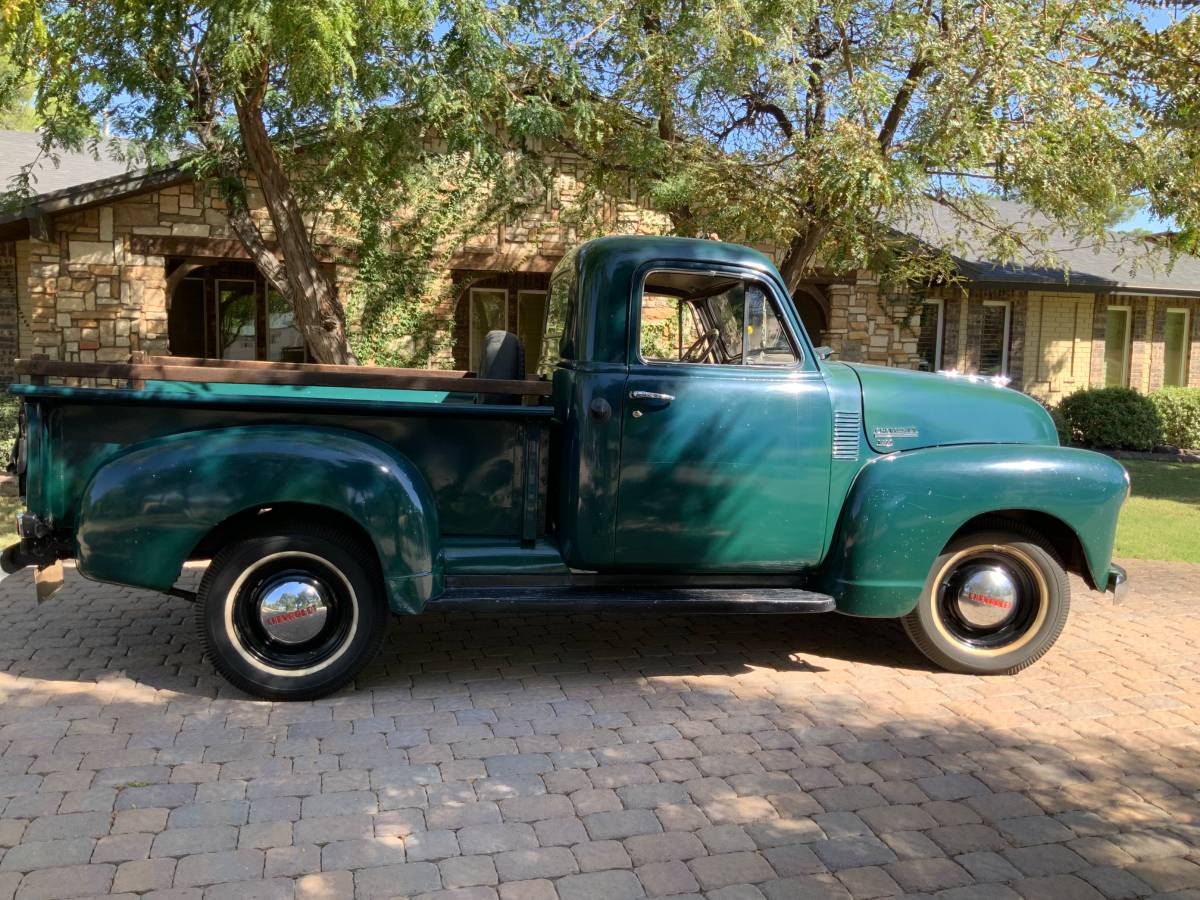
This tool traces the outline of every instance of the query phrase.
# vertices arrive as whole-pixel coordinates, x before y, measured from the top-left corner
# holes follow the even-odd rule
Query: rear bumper
[[[36,566],[40,568],[53,564],[63,556],[60,542],[56,541],[50,525],[39,517],[27,511],[23,511],[16,515],[16,525],[20,540],[0,552],[0,569],[6,574],[13,574],[28,566]]]
[[[1115,564],[1111,564],[1109,572],[1108,581],[1105,590],[1113,594],[1115,602],[1122,602],[1127,596],[1129,589],[1129,583],[1127,574],[1124,568]]]

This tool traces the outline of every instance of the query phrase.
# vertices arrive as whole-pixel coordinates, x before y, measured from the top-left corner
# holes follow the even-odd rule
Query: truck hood
[[[1049,414],[1038,402],[1019,392],[999,385],[986,378],[927,373],[897,368],[839,362],[854,371],[862,387],[865,432],[868,442],[877,452],[886,453],[941,445],[1003,443],[1058,445],[1057,431]]]

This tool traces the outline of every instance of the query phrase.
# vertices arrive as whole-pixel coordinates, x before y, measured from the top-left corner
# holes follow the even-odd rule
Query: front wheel
[[[1070,591],[1067,576],[1053,548],[1035,533],[1007,523],[1005,527],[967,534],[952,541],[936,559],[916,608],[902,619],[903,627],[918,649],[933,662],[950,671],[972,674],[1012,674],[1032,664],[1051,648],[1063,630],[1069,613]]]
[[[369,550],[340,531],[302,522],[278,527],[273,534],[246,537],[225,547],[215,557],[204,576],[197,597],[197,626],[207,651],[219,673],[237,687],[257,697],[274,700],[309,700],[329,694],[354,678],[378,651],[385,636],[388,615],[376,563]]]

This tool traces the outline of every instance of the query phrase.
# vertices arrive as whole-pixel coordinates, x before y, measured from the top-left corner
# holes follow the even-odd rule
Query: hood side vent
[[[856,411],[835,411],[834,417],[832,458],[846,460],[855,460],[859,458],[862,423],[861,414]]]

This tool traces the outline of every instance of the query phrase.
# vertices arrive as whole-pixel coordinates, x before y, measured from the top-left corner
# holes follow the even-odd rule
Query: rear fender
[[[441,590],[442,563],[436,502],[423,476],[410,461],[387,444],[363,434],[343,429],[271,425],[195,431],[158,438],[131,447],[99,468],[83,493],[77,522],[78,564],[81,573],[93,579],[162,590],[173,586],[193,549],[219,524],[240,513],[277,504],[298,503],[331,509],[357,522],[371,540],[378,557],[393,612],[417,612]]]
[[[896,617],[910,613],[920,596],[933,561],[959,529],[973,518],[998,510],[1028,510],[1057,518],[1078,537],[1092,583],[1107,584],[1118,512],[1128,493],[1129,481],[1122,465],[1100,454],[1069,448],[1028,445],[967,445],[923,449],[877,457],[862,468],[847,497],[829,555],[821,573],[824,590],[836,598],[839,612],[865,616]]]

